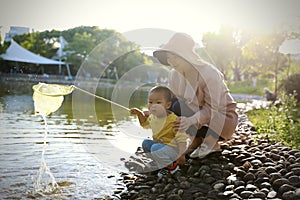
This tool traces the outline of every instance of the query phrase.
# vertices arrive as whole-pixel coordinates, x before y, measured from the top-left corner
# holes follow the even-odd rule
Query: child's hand
[[[138,118],[140,123],[141,124],[145,122],[147,120],[148,116],[145,116],[144,112],[137,108],[131,108],[130,110],[130,114],[137,115]]]
[[[130,114],[137,115],[143,113],[142,111],[137,108],[131,108],[130,110]]]
[[[146,117],[149,117],[150,113],[150,111],[146,110],[144,111],[143,112]]]

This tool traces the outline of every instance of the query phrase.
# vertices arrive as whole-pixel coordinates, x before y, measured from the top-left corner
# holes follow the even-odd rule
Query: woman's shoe
[[[200,148],[199,146],[198,148],[193,151],[189,156],[191,158],[197,158],[199,154]]]
[[[191,153],[190,156],[192,158],[203,158],[208,155],[215,152],[220,152],[221,150],[222,149],[218,148],[209,149],[207,145],[203,143],[203,144]]]
[[[212,149],[208,148],[209,147],[205,144],[200,145],[204,147],[200,148],[199,153],[198,151],[198,156],[199,158],[203,158],[208,155],[215,152],[220,152],[221,150],[219,144],[216,149],[216,146],[213,148]]]

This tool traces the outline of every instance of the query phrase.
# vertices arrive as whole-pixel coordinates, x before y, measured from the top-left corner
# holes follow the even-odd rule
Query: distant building
[[[5,34],[5,37],[4,41],[6,42],[10,42],[13,37],[17,35],[21,35],[27,33],[31,32],[30,31],[30,28],[26,27],[11,26],[9,32]]]

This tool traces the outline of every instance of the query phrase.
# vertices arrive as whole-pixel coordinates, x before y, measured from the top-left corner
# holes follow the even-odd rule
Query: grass
[[[264,88],[268,88],[270,91],[274,91],[275,86],[274,85],[274,80],[272,79],[265,79],[261,80],[257,80],[256,85],[257,86],[253,86],[253,81],[249,80],[245,81],[241,81],[227,82],[227,85],[231,93],[236,94],[246,94],[263,96],[264,94]]]
[[[278,106],[273,105],[265,109],[252,110],[246,113],[250,120],[256,128],[258,134],[266,138],[279,142],[283,143],[284,145],[299,149],[300,149],[300,108],[297,104],[297,102],[294,95],[282,95],[282,104]]]

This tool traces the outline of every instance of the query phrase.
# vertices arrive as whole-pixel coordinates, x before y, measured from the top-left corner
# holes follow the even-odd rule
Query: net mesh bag
[[[54,84],[50,84],[40,83],[32,87],[34,92],[33,95],[34,106],[35,114],[38,115],[46,116],[58,110],[61,106],[64,99],[64,96],[69,94],[73,92],[73,86],[62,85]]]

